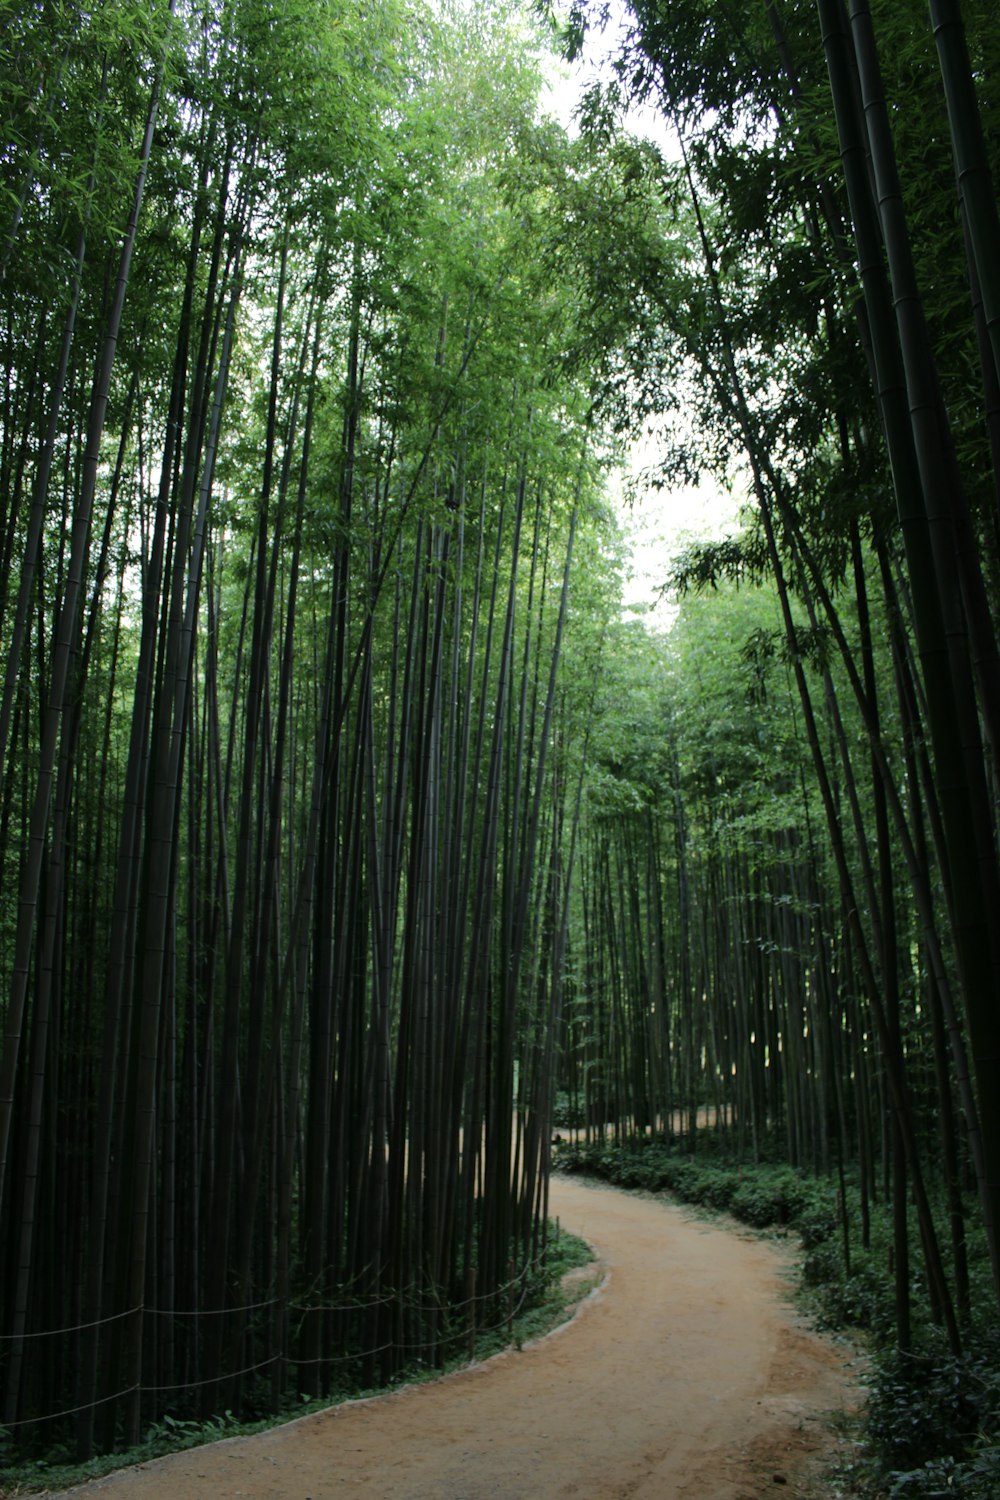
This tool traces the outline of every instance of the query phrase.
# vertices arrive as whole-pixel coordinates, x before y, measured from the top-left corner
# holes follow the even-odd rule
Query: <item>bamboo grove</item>
[[[1000,248],[995,187],[1000,148],[997,35],[990,6],[819,3],[730,7],[635,3],[612,79],[590,93],[584,119],[593,140],[615,140],[622,106],[637,98],[655,106],[673,133],[672,155],[633,142],[631,175],[620,180],[614,250],[583,222],[569,230],[603,324],[632,330],[604,366],[603,407],[621,427],[662,419],[661,486],[710,471],[736,478],[747,498],[743,531],[686,549],[670,579],[684,602],[668,648],[651,670],[645,645],[610,692],[632,704],[630,728],[594,736],[603,776],[579,861],[585,935],[566,1002],[562,1081],[574,1119],[624,1131],[669,1128],[707,1106],[739,1151],[758,1153],[768,1131],[778,1130],[787,1160],[859,1176],[864,1226],[875,1195],[893,1203],[897,1345],[910,1349],[915,1288],[954,1356],[976,1327],[969,1307],[995,1321],[998,1274],[998,914],[996,712],[998,529],[996,270]],[[907,1219],[918,1224],[921,1265],[908,1261]],[[573,46],[600,16],[576,8]]]
[[[507,1318],[528,1294],[545,1239],[548,1092],[569,878],[563,857],[578,801],[579,757],[570,754],[587,686],[560,681],[559,645],[570,603],[573,547],[592,571],[602,513],[581,385],[557,370],[562,299],[532,274],[532,215],[503,174],[530,149],[537,85],[530,40],[500,18],[453,25],[391,8],[253,4],[4,8],[4,117],[19,126],[3,155],[2,702],[3,1043],[0,1154],[3,1426],[23,1451],[60,1442],[83,1454],[133,1441],[158,1413],[262,1412],[435,1364]],[[607,605],[599,590],[576,609],[597,628]]]
[[[0,340],[5,378],[0,403],[0,994],[0,1424],[17,1450],[95,1452],[129,1444],[160,1414],[255,1416],[441,1364],[529,1298],[544,1254],[551,1123],[626,1136],[688,1131],[707,1116],[744,1157],[767,1151],[860,1190],[863,1238],[876,1199],[895,1209],[896,1340],[909,1349],[917,1289],[954,1354],[998,1281],[997,619],[1000,578],[997,160],[1000,138],[1000,46],[988,4],[907,4],[635,2],[610,84],[588,91],[572,138],[540,112],[539,51],[559,28],[571,52],[606,8],[579,6],[547,28],[537,6],[343,6],[336,0],[113,0],[93,9],[0,0]],[[659,443],[651,491],[709,475],[745,493],[741,530],[674,559],[677,620],[666,636],[621,612],[621,544],[604,477],[618,444],[652,427]],[[652,103],[673,133],[670,155],[621,128],[624,106]]]

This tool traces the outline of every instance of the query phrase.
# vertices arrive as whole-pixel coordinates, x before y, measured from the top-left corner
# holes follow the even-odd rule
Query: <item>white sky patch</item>
[[[719,540],[738,529],[739,499],[706,477],[701,484],[658,489],[642,482],[642,471],[658,468],[656,438],[644,434],[632,443],[621,472],[610,477],[609,488],[631,548],[631,567],[624,586],[625,613],[642,617],[651,630],[668,631],[678,613],[677,605],[661,596],[673,557],[695,540]],[[587,86],[613,78],[612,65],[627,27],[625,4],[612,0],[610,24],[602,31],[588,29],[582,57],[572,64],[554,58],[545,64],[549,97],[542,102],[542,112],[556,119],[572,138],[579,133],[574,116]],[[629,110],[623,124],[632,135],[655,142],[667,158],[677,159],[679,152],[674,132],[652,104]]]
[[[717,487],[709,477],[697,485],[682,485],[660,490],[642,486],[641,476],[651,460],[648,446],[636,442],[618,482],[612,485],[623,530],[630,546],[631,562],[623,593],[623,606],[627,616],[642,618],[650,630],[664,632],[671,628],[680,607],[662,593],[674,557],[695,541],[720,540],[739,529],[740,497]],[[636,497],[633,504],[625,497],[631,492]]]
[[[547,98],[543,98],[542,111],[559,122],[572,138],[579,133],[574,117],[584,90],[596,82],[609,82],[613,77],[613,62],[618,55],[629,27],[627,7],[619,0],[612,0],[608,24],[603,30],[591,25],[586,34],[583,53],[572,65],[552,56],[543,60],[547,86]],[[633,135],[654,141],[669,158],[676,158],[678,154],[676,139],[671,128],[653,105],[643,105],[630,109],[625,120],[626,127]]]

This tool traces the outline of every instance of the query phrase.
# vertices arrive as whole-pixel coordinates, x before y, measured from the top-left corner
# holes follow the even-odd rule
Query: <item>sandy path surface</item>
[[[677,1206],[571,1180],[554,1178],[550,1212],[596,1247],[606,1275],[602,1286],[582,1303],[574,1320],[542,1341],[438,1381],[325,1411],[251,1438],[235,1438],[142,1465],[65,1493],[165,1500],[488,1500],[623,1500],[762,1500],[763,1496],[812,1494],[810,1475],[834,1444],[822,1418],[833,1410],[849,1408],[856,1396],[841,1354],[807,1330],[785,1300],[786,1258],[780,1247],[692,1217]]]

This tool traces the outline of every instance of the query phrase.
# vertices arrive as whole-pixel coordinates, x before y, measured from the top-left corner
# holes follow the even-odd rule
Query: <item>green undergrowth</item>
[[[902,1354],[895,1341],[892,1229],[889,1213],[879,1204],[871,1205],[869,1245],[863,1245],[857,1185],[848,1178],[842,1200],[835,1178],[810,1175],[777,1161],[752,1164],[728,1158],[707,1132],[696,1148],[649,1139],[628,1143],[564,1143],[557,1148],[555,1164],[560,1171],[592,1175],[627,1189],[670,1194],[684,1202],[727,1214],[756,1230],[784,1234],[798,1241],[799,1297],[809,1313],[825,1330],[848,1332],[865,1347],[867,1400],[859,1431],[859,1457],[839,1481],[870,1500],[1000,1500],[1000,1325],[977,1210],[971,1205],[967,1223],[973,1306],[963,1330],[963,1357],[953,1357],[930,1313],[917,1227],[911,1222],[910,1247],[913,1350]],[[944,1245],[946,1217],[941,1209],[936,1222]]]
[[[44,1489],[58,1490],[175,1452],[235,1436],[250,1435],[348,1401],[377,1396],[406,1385],[432,1380],[544,1336],[562,1323],[588,1288],[586,1280],[569,1290],[561,1284],[567,1272],[593,1263],[593,1251],[583,1240],[552,1225],[544,1264],[530,1276],[523,1305],[509,1326],[477,1335],[474,1356],[468,1351],[437,1367],[417,1362],[399,1372],[388,1385],[368,1388],[346,1386],[319,1400],[292,1396],[280,1417],[269,1416],[256,1421],[240,1422],[229,1411],[202,1421],[168,1413],[148,1428],[140,1444],[130,1449],[98,1456],[83,1464],[72,1463],[67,1449],[53,1448],[44,1458],[15,1464],[5,1462],[6,1433],[0,1427],[0,1500],[9,1500]]]

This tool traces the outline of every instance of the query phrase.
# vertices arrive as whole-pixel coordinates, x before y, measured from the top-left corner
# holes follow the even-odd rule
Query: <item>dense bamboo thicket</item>
[[[634,0],[612,78],[589,99],[586,123],[592,138],[614,137],[623,105],[638,98],[658,109],[672,136],[672,155],[635,144],[630,194],[619,191],[619,228],[610,253],[598,227],[567,227],[603,325],[632,329],[626,349],[603,359],[602,405],[622,428],[663,421],[659,486],[710,472],[739,485],[746,498],[743,525],[723,540],[690,546],[672,567],[681,617],[656,660],[644,644],[612,691],[633,704],[625,729],[614,713],[594,739],[600,769],[580,856],[581,942],[564,1013],[563,1085],[573,1119],[626,1132],[673,1127],[705,1108],[737,1150],[754,1154],[777,1132],[790,1162],[858,1174],[864,1215],[874,1195],[891,1197],[895,1221],[896,1342],[911,1348],[910,1298],[917,1284],[954,1358],[971,1332],[967,1226],[975,1226],[980,1307],[992,1322],[1000,1279],[996,1219],[1000,1189],[997,745],[998,551],[997,177],[1000,107],[995,19],[984,5],[871,6],[859,0],[730,8]],[[601,12],[584,4],[574,9],[574,45]],[[907,1221],[919,1227],[920,1277],[907,1260]]]
[[[255,1415],[441,1363],[527,1298],[545,1249],[550,1122],[640,1139],[711,1125],[744,1162],[770,1153],[834,1181],[848,1261],[848,1196],[856,1191],[864,1244],[877,1200],[892,1204],[895,1343],[908,1359],[924,1335],[957,1362],[996,1312],[1000,1270],[1000,921],[1000,339],[1000,35],[987,0],[909,4],[632,0],[609,81],[586,94],[572,139],[540,112],[539,52],[555,33],[572,54],[608,7],[580,2],[545,26],[541,6],[342,6],[338,0],[113,0],[91,9],[0,0],[0,881],[0,1424],[21,1453],[111,1450],[161,1416]],[[621,539],[602,497],[602,467],[636,436],[657,439],[647,490],[669,490],[704,476],[742,491],[742,521],[727,538],[689,545],[665,579],[679,605],[669,637],[621,617]],[[656,107],[671,149],[629,136],[621,115],[636,100]]]
[[[256,1413],[439,1362],[519,1307],[544,1248],[548,1094],[578,773],[567,751],[586,690],[558,674],[575,544],[593,561],[600,508],[580,386],[559,370],[560,294],[532,273],[533,213],[515,179],[537,133],[531,37],[488,17],[459,26],[384,7],[250,4],[4,10],[3,284],[0,515],[3,648],[0,967],[5,1008],[0,1087],[0,1420],[20,1449],[73,1443],[80,1455],[132,1441],[157,1414]],[[604,604],[595,596],[576,611],[598,628]]]

